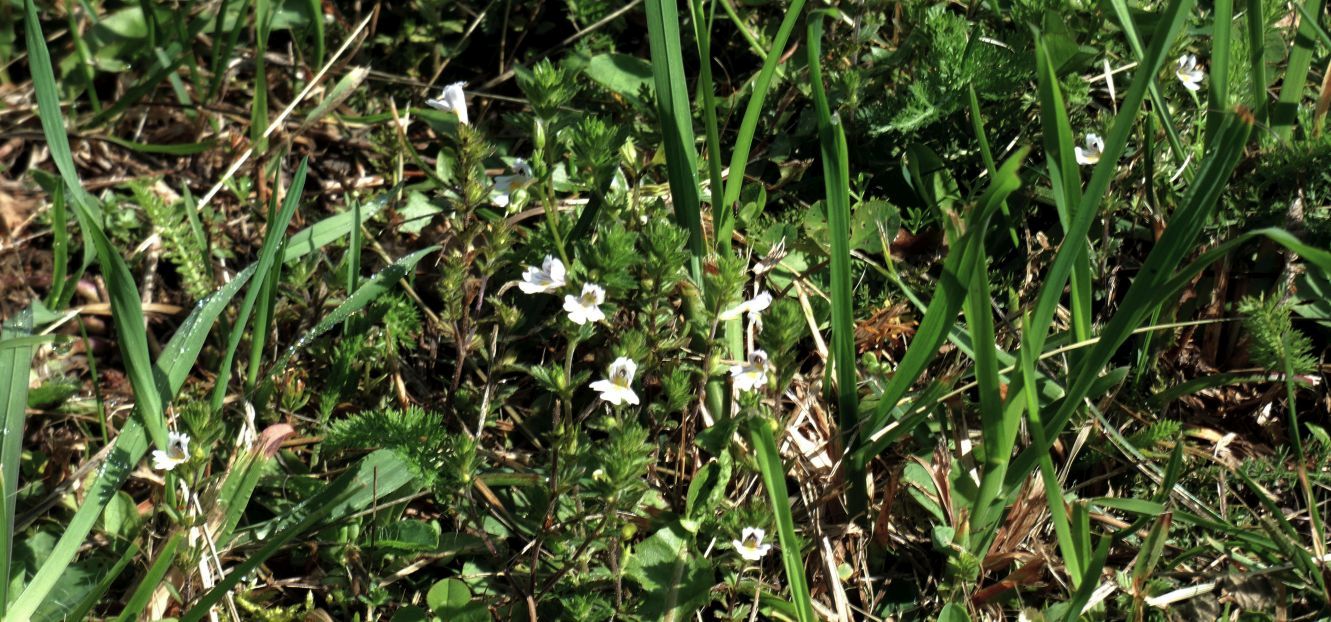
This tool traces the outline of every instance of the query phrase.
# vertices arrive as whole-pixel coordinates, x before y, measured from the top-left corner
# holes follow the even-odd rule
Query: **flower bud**
[[[546,145],[546,130],[544,121],[537,117],[533,122],[533,141],[536,150],[543,150]]]

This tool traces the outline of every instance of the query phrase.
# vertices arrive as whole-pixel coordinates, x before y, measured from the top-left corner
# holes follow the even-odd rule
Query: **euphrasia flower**
[[[1203,70],[1197,67],[1197,60],[1195,55],[1185,54],[1178,59],[1175,75],[1185,88],[1194,92],[1198,91],[1201,87],[1201,83],[1205,75]]]
[[[605,318],[604,313],[599,309],[599,305],[603,303],[605,298],[605,293],[602,287],[593,283],[585,283],[579,296],[566,295],[563,307],[568,314],[569,320],[580,326],[588,322],[598,322]]]
[[[561,260],[547,254],[540,269],[534,266],[528,266],[522,275],[522,280],[518,285],[521,291],[528,294],[549,293],[563,287],[566,283],[566,269]]]
[[[746,364],[735,365],[730,368],[730,372],[736,391],[745,392],[763,388],[767,383],[768,355],[762,350],[755,350],[750,353]]]
[[[1100,160],[1104,147],[1104,143],[1102,139],[1098,134],[1092,133],[1088,133],[1085,137],[1085,147],[1075,147],[1075,155],[1077,163],[1083,165],[1094,165]]]
[[[601,399],[617,406],[623,403],[639,405],[639,398],[633,390],[631,384],[636,373],[637,366],[634,361],[626,357],[619,357],[609,365],[608,378],[591,383],[590,387],[599,392]]]
[[[152,452],[152,465],[155,470],[170,471],[190,458],[188,448],[190,439],[187,434],[179,432],[169,432],[166,450],[157,449]]]
[[[469,124],[469,118],[463,89],[465,82],[455,82],[444,87],[438,99],[427,99],[426,104],[436,109],[452,112],[458,117],[459,123],[465,125]]]
[[[510,195],[515,191],[526,187],[535,180],[531,166],[523,158],[516,158],[511,168],[514,175],[503,175],[495,177],[493,189],[494,193],[491,200],[496,207],[507,207],[510,202]]]
[[[747,312],[750,319],[757,319],[761,313],[769,307],[773,299],[771,294],[765,291],[753,298],[721,312],[718,317],[723,321],[727,321],[736,319]]]
[[[766,555],[771,548],[771,544],[764,544],[762,541],[765,536],[765,532],[762,528],[747,527],[742,530],[742,538],[738,540],[732,540],[732,544],[741,557],[749,561],[757,561]]]

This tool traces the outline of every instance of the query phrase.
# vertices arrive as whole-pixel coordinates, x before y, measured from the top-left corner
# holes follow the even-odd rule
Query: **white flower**
[[[1020,610],[1018,620],[1018,622],[1044,622],[1046,618],[1040,610],[1032,607],[1027,607]]]
[[[564,264],[558,258],[548,255],[544,259],[541,268],[533,266],[528,266],[522,275],[522,280],[518,285],[522,292],[529,294],[544,293],[549,293],[563,287],[566,283],[566,270]]]
[[[747,312],[750,319],[757,319],[762,311],[766,310],[772,302],[773,298],[770,293],[763,291],[752,299],[743,302],[720,313],[719,319],[723,321],[727,321],[736,319]]]
[[[426,104],[436,109],[452,112],[458,117],[459,123],[465,125],[469,124],[469,118],[465,100],[465,95],[463,90],[464,82],[455,82],[444,87],[438,99],[427,99]]]
[[[747,527],[742,530],[742,538],[738,540],[732,540],[732,544],[741,557],[749,561],[757,561],[766,555],[771,548],[771,544],[764,544],[762,541],[766,533],[762,528]]]
[[[169,432],[168,437],[167,450],[153,450],[152,455],[152,465],[155,470],[170,471],[180,464],[186,462],[189,458],[188,444],[190,440],[188,435],[180,432]]]
[[[569,319],[576,324],[583,325],[589,321],[596,322],[603,320],[605,316],[598,306],[604,302],[605,293],[603,288],[593,283],[585,283],[579,296],[566,295],[563,307],[568,314]]]
[[[1195,92],[1201,88],[1201,83],[1205,75],[1203,70],[1197,67],[1197,60],[1195,55],[1185,54],[1177,60],[1176,76],[1183,86],[1189,90]]]
[[[750,391],[764,387],[767,383],[767,377],[768,357],[763,350],[755,350],[750,353],[746,364],[731,366],[730,371],[736,391],[744,392]]]
[[[1088,133],[1085,137],[1085,148],[1079,146],[1075,148],[1075,155],[1077,163],[1083,165],[1094,165],[1100,160],[1104,147],[1104,143],[1102,139],[1098,134],[1092,133]]]
[[[531,166],[523,158],[516,158],[511,168],[515,174],[496,176],[494,181],[492,203],[498,207],[507,207],[510,201],[510,196],[514,191],[527,187],[535,180]]]
[[[630,386],[638,368],[634,361],[626,357],[619,357],[609,365],[608,378],[591,383],[590,387],[600,393],[600,398],[617,406],[623,403],[639,405],[639,398]]]

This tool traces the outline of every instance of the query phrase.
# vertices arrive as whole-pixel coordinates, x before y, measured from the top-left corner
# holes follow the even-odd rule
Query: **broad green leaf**
[[[588,78],[622,97],[639,110],[646,110],[650,108],[649,100],[643,100],[644,93],[650,97],[654,95],[653,69],[652,64],[640,58],[618,53],[605,53],[594,56],[588,60],[583,70]]]
[[[448,578],[435,583],[427,593],[426,601],[434,615],[443,620],[455,620],[459,622],[487,622],[492,619],[483,602],[473,602],[471,590],[463,581],[453,578]]]
[[[709,600],[708,592],[715,583],[714,571],[709,560],[701,555],[691,544],[695,536],[678,521],[665,526],[636,546],[624,569],[624,575],[643,588],[639,612],[645,619],[669,622],[683,622],[690,619],[695,611]]]

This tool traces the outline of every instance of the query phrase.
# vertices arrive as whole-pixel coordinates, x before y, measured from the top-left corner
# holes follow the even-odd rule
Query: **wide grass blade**
[[[1138,67],[1105,141],[1104,149],[1083,192],[1080,204],[1072,213],[1072,221],[1065,229],[1065,242],[1061,244],[1046,274],[1031,319],[1032,323],[1025,329],[1038,333],[1030,344],[1041,352],[1068,279],[1085,252],[1083,246],[1111,179],[1117,175],[1118,165],[1136,121],[1136,116],[1173,40],[1181,29],[1194,0],[1172,0],[1157,22],[1157,28],[1150,47]],[[1020,473],[1023,478],[1034,466],[1033,454],[1023,467],[1009,472],[1009,484],[1013,475]],[[1008,399],[1026,399],[1019,394],[1026,388],[1015,384],[1008,392]],[[1086,361],[1104,360],[1091,355]]]
[[[1252,109],[1257,123],[1266,123],[1268,98],[1266,76],[1265,43],[1266,27],[1263,12],[1263,0],[1247,0],[1245,13],[1247,18],[1246,25],[1247,42],[1249,58],[1249,76],[1251,84]]]
[[[412,481],[411,469],[391,450],[379,450],[365,457],[354,469],[347,472],[289,511],[281,521],[277,532],[263,540],[263,546],[235,568],[206,593],[180,618],[180,622],[198,622],[242,579],[250,574],[261,564],[293,539],[322,523],[335,523],[408,485]]]
[[[830,262],[832,371],[839,424],[845,445],[844,450],[849,452],[855,449],[859,419],[852,285],[850,270],[850,234],[849,157],[845,133],[839,117],[832,113],[822,81],[821,50],[823,12],[815,12],[809,17],[807,45],[809,73],[818,118],[830,245]],[[863,519],[868,503],[865,473],[853,461],[848,463],[847,476],[850,485],[848,510],[854,520]]]
[[[934,294],[911,342],[891,379],[880,395],[878,404],[868,428],[876,433],[885,427],[893,410],[938,353],[938,349],[947,338],[961,308],[974,270],[984,269],[978,265],[988,223],[992,215],[1009,195],[1021,186],[1018,172],[1030,148],[1022,148],[1007,160],[993,177],[990,186],[971,215],[964,236],[949,249]],[[895,435],[885,435],[859,449],[852,459],[864,464],[892,441]]]
[[[286,229],[298,204],[303,190],[308,169],[308,157],[301,161],[295,173],[291,184],[275,217],[268,222],[256,269],[260,279],[254,286],[248,289],[240,310],[230,330],[228,344],[218,371],[210,404],[213,412],[220,412],[232,372],[232,365],[251,314],[265,289],[263,282],[274,276],[273,267],[280,247],[286,236]]]
[[[1047,442],[1052,443],[1089,392],[1104,364],[1131,335],[1145,317],[1163,301],[1159,295],[1201,232],[1242,153],[1252,126],[1252,117],[1247,115],[1229,115],[1223,128],[1216,149],[1208,155],[1165,231],[1152,250],[1122,301],[1118,311],[1101,333],[1100,338],[1068,387],[1068,394],[1046,425]],[[1018,458],[1009,474],[1008,487],[1013,488],[1035,468],[1039,452],[1048,452],[1050,445],[1033,445]],[[1048,302],[1053,296],[1047,283],[1041,294],[1041,302]],[[1045,324],[1038,317],[1029,329],[1043,333]]]
[[[1270,126],[1277,137],[1288,142],[1293,134],[1293,129],[1298,117],[1298,109],[1308,86],[1308,74],[1311,64],[1317,26],[1314,20],[1302,19],[1294,38],[1293,47],[1290,53],[1278,100],[1270,112]],[[1304,0],[1302,8],[1305,15],[1321,16],[1325,5],[1325,0]]]
[[[781,64],[782,52],[801,15],[805,0],[793,0],[785,10],[786,14],[781,23],[773,40],[771,50],[765,55],[763,65],[753,84],[752,94],[746,106],[731,157],[729,175],[720,204],[722,218],[714,221],[717,247],[724,250],[730,249],[730,239],[733,228],[733,207],[739,199],[744,180],[744,175],[756,130],[766,96],[771,87],[776,69]],[[729,0],[720,1],[729,9]],[[715,193],[720,190],[714,186],[711,192]]]
[[[656,98],[656,106],[666,158],[668,180],[677,224],[688,232],[689,260],[689,273],[694,285],[700,292],[704,289],[703,264],[708,252],[701,221],[700,191],[692,117],[684,75],[682,46],[680,41],[678,8],[676,0],[645,0],[645,5]],[[716,378],[709,378],[705,386],[705,403],[709,412],[718,417],[728,416],[732,402],[726,396],[724,383]],[[692,297],[685,306],[685,313],[696,326],[703,323],[703,309]],[[728,342],[733,350],[739,343],[739,332],[730,327],[727,331]],[[704,335],[695,335],[693,344],[703,350],[708,347]]]
[[[349,210],[326,218],[290,236],[284,245],[282,256],[282,263],[289,263],[313,253],[330,243],[347,237],[353,229],[369,221],[386,207],[391,197],[396,196],[400,187],[396,187],[387,191],[364,205],[360,205],[359,210]]]
[[[749,439],[753,446],[764,484],[767,489],[777,528],[787,585],[800,622],[816,622],[806,578],[804,572],[800,541],[795,533],[789,498],[786,488],[785,474],[771,425],[767,419],[756,418],[750,420],[748,427]]]
[[[30,618],[62,576],[106,505],[127,479],[131,470],[145,454],[149,446],[145,429],[137,418],[130,418],[116,437],[106,462],[85,494],[83,503],[65,526],[59,540],[28,585],[13,604],[10,614],[19,620]],[[199,304],[159,354],[157,367],[172,396],[184,383],[215,322],[238,291],[251,277],[255,269],[251,266]]]
[[[0,518],[0,577],[10,577],[15,519],[17,489],[31,365],[34,345],[29,344],[0,348],[0,416],[3,427],[0,431],[0,491],[3,495]],[[8,340],[30,336],[32,331],[32,309],[26,309],[5,323],[0,333],[0,344],[6,344]],[[8,580],[0,582],[0,619],[3,619],[8,600],[9,584]]]
[[[987,173],[992,177],[997,171],[997,166],[987,135],[977,93],[973,85],[968,85],[967,90],[969,108],[973,129],[976,136],[976,141]],[[1015,224],[1005,200],[1000,206],[1004,217],[1007,221],[1009,234],[1013,248],[1021,248]]]
[[[1020,425],[1020,409],[1004,410],[989,280],[984,244],[976,244],[977,254],[964,305],[964,312],[974,348],[975,374],[979,396],[979,406],[985,450],[980,484],[970,511],[971,521],[966,535],[973,554],[982,558],[996,532],[1004,505],[1000,495],[1004,478]]]
[[[707,253],[701,222],[699,181],[697,167],[697,158],[689,95],[685,82],[677,3],[673,0],[645,0],[651,56],[657,100],[657,109],[666,156],[667,172],[677,223],[689,233],[690,273],[698,287],[702,287],[702,263]]]
[[[121,351],[133,390],[138,414],[158,447],[165,448],[167,440],[164,418],[164,389],[152,366],[140,296],[128,267],[103,232],[98,221],[101,214],[93,198],[84,191],[74,166],[60,108],[53,70],[33,0],[25,0],[25,32],[32,78],[38,101],[39,114],[52,158],[60,172],[82,231],[95,249],[105,277]]]
[[[343,322],[352,315],[370,304],[380,296],[393,288],[428,254],[439,250],[440,246],[431,246],[414,252],[399,259],[367,280],[335,309],[288,347],[266,372],[270,375],[280,373],[294,354],[320,336]]]
[[[1060,552],[1074,587],[1080,585],[1084,563],[1072,534],[1062,488],[1050,454],[1046,452],[1038,456],[1039,467],[1049,510]],[[1044,429],[1040,416],[1040,400],[1035,391],[1027,391],[1025,408],[1029,424],[1030,433],[1037,444],[1044,446]],[[1026,386],[1036,386],[1036,351],[1025,344],[1034,331],[1024,331],[1023,336],[1023,345],[1020,351],[1021,373]],[[1029,326],[1029,314],[1023,317],[1023,326]]]
[[[1081,182],[1074,150],[1074,140],[1064,101],[1047,47],[1042,37],[1036,40],[1037,69],[1044,143],[1048,172],[1052,185],[1060,222],[1066,232],[1072,221],[1074,212],[1082,197]],[[1070,282],[1071,314],[1074,339],[1080,342],[1091,337],[1092,310],[1090,253],[1089,240],[1079,239],[1073,245],[1081,251],[1075,260]]]
[[[722,230],[720,224],[734,217],[727,205],[718,199],[723,190],[722,163],[719,123],[716,110],[717,106],[714,83],[712,74],[711,39],[716,0],[708,0],[705,9],[702,0],[690,0],[689,5],[699,57],[699,68],[697,89],[701,92],[706,138],[707,157],[713,225],[718,234]],[[729,235],[724,243],[719,235],[715,243],[729,249]]]
[[[176,531],[167,541],[164,545],[157,549],[155,559],[128,600],[120,615],[116,618],[116,622],[129,622],[139,619],[140,614],[148,605],[153,593],[172,566],[176,558],[176,552],[184,538],[184,534]]]
[[[1142,44],[1129,10],[1124,0],[1111,0],[1110,4],[1113,8],[1130,46],[1139,63],[1138,70],[1150,67],[1147,87],[1152,104],[1152,110],[1159,118],[1176,163],[1181,167],[1188,156],[1173,122],[1168,103],[1161,94],[1155,75],[1159,70],[1159,65],[1148,65]],[[1172,15],[1176,18],[1186,17],[1187,9]],[[1174,36],[1168,36],[1169,42],[1173,41]],[[1169,47],[1164,47],[1162,51],[1167,52]],[[1153,48],[1156,43],[1153,39]],[[1157,36],[1164,33],[1160,31]]]
[[[1233,14],[1233,0],[1215,0],[1213,15],[1212,38],[1212,49],[1210,57],[1210,70],[1208,74],[1208,111],[1206,118],[1205,146],[1207,150],[1214,146],[1223,116],[1218,112],[1229,109],[1229,81],[1232,40]]]

